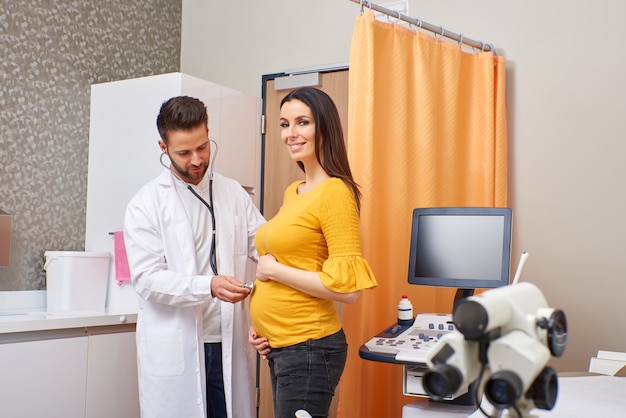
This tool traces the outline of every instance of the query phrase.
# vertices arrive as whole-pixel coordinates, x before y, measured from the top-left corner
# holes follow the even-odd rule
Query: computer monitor
[[[419,285],[453,287],[459,289],[456,299],[472,295],[475,288],[493,288],[509,285],[510,270],[512,211],[508,208],[474,207],[442,207],[440,208],[418,208],[413,210],[408,279],[409,284]]]

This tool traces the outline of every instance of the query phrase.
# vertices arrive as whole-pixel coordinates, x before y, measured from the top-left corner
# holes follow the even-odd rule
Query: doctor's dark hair
[[[205,104],[197,98],[186,96],[178,96],[170,99],[163,103],[156,121],[158,131],[161,138],[166,144],[168,143],[167,136],[170,131],[189,131],[201,125],[208,127],[208,113]]]
[[[311,111],[315,125],[315,152],[317,160],[328,175],[342,179],[347,186],[351,189],[359,209],[361,194],[358,184],[353,179],[348,160],[341,122],[337,108],[330,96],[321,90],[310,87],[301,87],[287,94],[282,100],[280,105],[281,109],[283,104],[292,100],[298,100],[304,103]],[[301,170],[305,171],[304,165],[299,160],[297,164]]]

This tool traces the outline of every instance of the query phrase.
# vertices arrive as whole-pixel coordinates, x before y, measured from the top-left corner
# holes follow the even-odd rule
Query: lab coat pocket
[[[247,224],[245,216],[236,215],[234,220],[235,224],[234,239],[234,255],[247,255],[248,251],[248,243]]]
[[[139,358],[142,363],[142,369],[146,374],[160,377],[175,376],[182,374],[184,370],[184,331],[181,329],[170,330],[152,329],[147,329],[143,331],[141,348]]]

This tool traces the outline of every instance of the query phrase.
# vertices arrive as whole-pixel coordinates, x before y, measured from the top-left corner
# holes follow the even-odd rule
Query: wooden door
[[[263,199],[263,213],[266,219],[271,219],[278,211],[282,203],[284,191],[289,184],[299,179],[304,179],[304,175],[297,165],[289,156],[281,139],[279,122],[280,108],[280,100],[294,89],[275,90],[275,79],[265,81],[264,107],[265,111],[264,158]],[[315,86],[325,92],[332,98],[338,109],[342,124],[345,139],[347,140],[348,92],[348,69],[320,74],[320,85]],[[272,390],[269,375],[269,369],[265,360],[260,359],[259,376],[259,418],[273,418]],[[335,397],[331,406],[330,417],[335,417],[340,389],[340,385],[336,391]],[[337,304],[337,308],[341,315],[341,304]]]

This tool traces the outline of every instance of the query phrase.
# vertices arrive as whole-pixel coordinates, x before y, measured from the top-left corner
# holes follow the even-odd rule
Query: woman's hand
[[[271,351],[267,338],[263,337],[258,337],[254,328],[251,326],[249,329],[249,343],[256,349],[263,359],[266,359],[266,355]]]
[[[272,273],[276,264],[278,264],[275,257],[271,254],[267,254],[259,257],[257,265],[256,278],[262,281],[266,281],[272,279]]]

